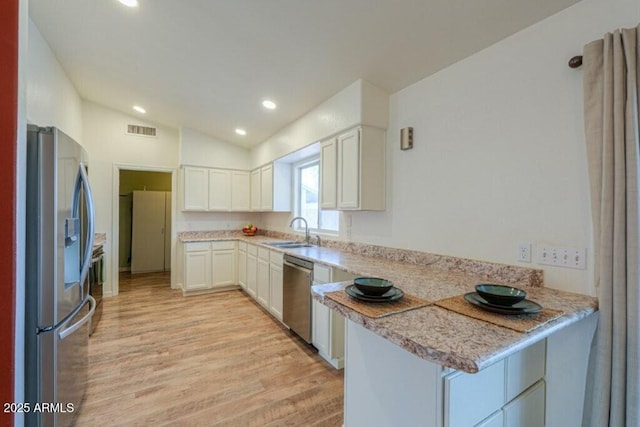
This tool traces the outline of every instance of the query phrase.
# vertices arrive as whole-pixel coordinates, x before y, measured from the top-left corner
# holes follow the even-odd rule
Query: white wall
[[[250,170],[251,166],[249,149],[217,139],[190,128],[182,127],[180,131],[180,164],[185,165],[244,170]],[[179,210],[175,213],[176,231],[223,230],[241,229],[243,225],[250,222],[258,224],[260,220],[260,213],[222,213],[182,212],[179,206]],[[182,179],[180,179],[178,187],[180,197],[178,203],[181,203],[182,191]]]
[[[68,77],[34,23],[29,18],[28,33],[27,70],[27,122],[43,126],[55,126],[82,144],[82,104],[81,99]]]
[[[117,232],[114,235],[112,226],[117,212],[114,201],[114,165],[124,165],[124,168],[176,171],[178,166],[179,150],[179,138],[177,130],[147,122],[84,100],[83,105],[83,140],[87,149],[89,158],[89,177],[91,182],[96,208],[96,233],[107,233],[105,269],[106,273],[104,293],[111,296],[113,279],[112,266],[117,266],[117,259],[113,265],[117,243]],[[132,136],[125,133],[129,123],[157,127],[157,137]]]
[[[592,238],[582,108],[582,71],[568,68],[567,59],[580,53],[585,44],[616,28],[636,26],[640,18],[640,3],[636,0],[583,0],[575,5],[391,96],[390,125],[387,135],[388,169],[388,211],[379,213],[353,213],[352,240],[512,264],[516,264],[516,249],[519,241],[588,248],[587,271],[544,267],[547,286],[584,293],[592,293]],[[399,150],[399,129],[406,126],[414,127],[414,150]]]
[[[324,102],[303,116],[258,145],[251,150],[251,162],[252,168],[258,167],[313,143],[329,137],[358,124],[386,128],[388,120],[388,94],[365,80],[358,80]]]
[[[250,170],[250,154],[248,149],[228,142],[216,139],[193,129],[182,127],[180,130],[180,165],[186,165],[233,169]]]

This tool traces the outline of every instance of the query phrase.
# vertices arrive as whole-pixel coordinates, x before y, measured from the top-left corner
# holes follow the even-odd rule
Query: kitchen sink
[[[270,242],[266,243],[267,245],[282,248],[291,248],[289,249],[296,248],[311,247],[314,245],[303,243],[305,242],[286,241],[282,241],[284,242]]]
[[[296,244],[300,242],[290,241],[276,241],[274,242],[267,242],[266,245],[277,247],[280,247],[285,245]]]
[[[281,245],[278,247],[282,248],[298,248],[311,247],[314,245],[303,243],[291,243],[293,244]]]

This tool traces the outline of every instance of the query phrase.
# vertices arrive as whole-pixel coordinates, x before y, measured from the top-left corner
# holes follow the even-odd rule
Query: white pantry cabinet
[[[291,165],[286,163],[278,162],[274,162],[251,171],[251,211],[263,211],[286,212],[291,211]]]
[[[249,199],[250,191],[249,171],[244,171],[210,168],[205,168],[185,166],[183,170],[183,211],[208,211],[212,212],[229,211],[250,211]]]
[[[236,287],[236,241],[221,241],[219,242],[192,242],[184,244],[184,263],[183,294],[214,290],[224,290]]]
[[[385,192],[385,130],[363,126],[359,126],[321,143],[321,200],[322,209],[354,210],[385,210],[386,197]]]

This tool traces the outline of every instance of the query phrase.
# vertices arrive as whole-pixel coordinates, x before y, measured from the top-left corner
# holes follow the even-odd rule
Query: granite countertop
[[[434,305],[377,319],[366,317],[323,296],[327,292],[343,289],[349,282],[313,286],[313,298],[348,318],[421,358],[455,369],[474,373],[504,358],[597,311],[597,300],[590,296],[566,292],[543,287],[536,281],[529,283],[520,279],[509,280],[513,270],[506,265],[504,269],[496,268],[492,270],[501,276],[502,282],[510,282],[525,290],[529,298],[546,307],[564,310],[564,315],[526,334],[474,319]],[[469,268],[463,271],[453,271],[436,262],[430,264],[405,262],[332,248],[315,246],[306,248],[284,249],[265,245],[280,239],[258,235],[247,238],[238,232],[212,233],[182,233],[180,237],[181,242],[232,240],[245,241],[343,270],[361,276],[383,277],[405,292],[432,301],[447,298],[473,291],[476,284],[488,280],[485,269]]]
[[[106,242],[106,233],[96,233],[94,239],[93,250],[98,249],[98,248],[103,246]]]

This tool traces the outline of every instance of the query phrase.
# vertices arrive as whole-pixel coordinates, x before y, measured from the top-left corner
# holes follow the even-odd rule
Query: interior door
[[[131,270],[132,274],[148,272],[164,271],[165,263],[165,192],[157,191],[133,191],[132,233],[132,247]]]

